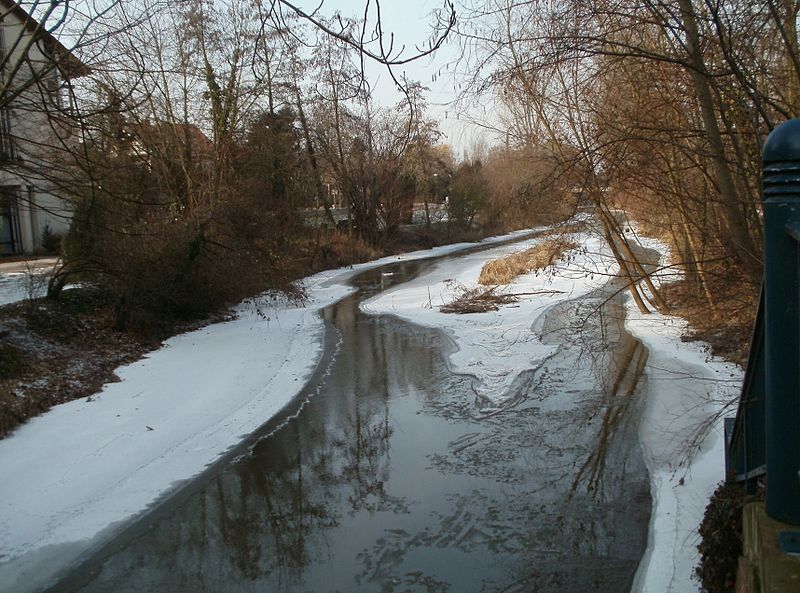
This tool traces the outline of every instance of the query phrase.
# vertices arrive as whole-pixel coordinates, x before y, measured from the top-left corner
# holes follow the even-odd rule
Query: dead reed
[[[561,238],[556,238],[539,244],[532,248],[516,253],[504,258],[488,262],[483,266],[478,280],[479,284],[486,286],[493,286],[509,284],[517,277],[550,266],[567,252],[577,247],[577,243]]]

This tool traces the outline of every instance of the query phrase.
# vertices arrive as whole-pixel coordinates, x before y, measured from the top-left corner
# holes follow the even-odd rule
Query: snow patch
[[[739,366],[710,356],[708,346],[701,342],[683,342],[680,337],[688,333],[688,325],[684,319],[657,313],[642,315],[629,297],[627,304],[626,328],[648,348],[650,353],[646,368],[649,392],[639,432],[645,458],[651,478],[652,511],[647,550],[638,570],[632,591],[636,593],[680,593],[700,590],[700,584],[694,577],[699,558],[697,547],[699,540],[698,529],[710,497],[724,476],[724,450],[723,413],[740,392],[744,372]],[[642,244],[664,254],[659,265],[666,270],[667,247],[652,238]],[[671,270],[669,278],[674,278],[675,272]]]

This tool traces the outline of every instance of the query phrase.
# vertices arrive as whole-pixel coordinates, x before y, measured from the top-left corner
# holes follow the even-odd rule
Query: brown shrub
[[[662,293],[670,305],[672,314],[682,317],[689,322],[687,333],[682,339],[686,341],[699,340],[709,344],[712,354],[743,366],[747,364],[759,294],[758,287],[744,282],[736,275],[718,264],[709,266],[708,280],[710,291],[715,300],[713,306],[704,295],[703,290],[688,277],[664,286]]]
[[[697,547],[701,557],[700,564],[696,569],[697,576],[701,582],[703,590],[709,593],[723,593],[734,590],[736,577],[738,559],[742,552],[742,512],[747,496],[741,485],[722,483],[713,494],[706,509],[699,531],[701,542]]]
[[[314,241],[306,244],[305,249],[310,260],[310,270],[321,270],[337,268],[367,261],[380,257],[381,253],[356,234],[338,230],[328,231],[321,229],[317,234]]]

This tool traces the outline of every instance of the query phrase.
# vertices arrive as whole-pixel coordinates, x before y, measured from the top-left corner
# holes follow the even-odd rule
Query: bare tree
[[[91,275],[119,295],[120,324],[149,324],[148,318],[192,316],[268,285],[287,287],[297,242],[302,240],[299,209],[323,197],[323,179],[349,197],[358,230],[376,244],[398,224],[398,204],[413,200],[413,191],[403,176],[402,154],[411,139],[415,105],[407,107],[408,121],[373,108],[363,76],[364,59],[376,60],[389,68],[430,53],[441,40],[410,52],[384,39],[379,3],[366,2],[363,21],[346,21],[336,14],[323,22],[319,10],[307,15],[288,3],[186,1],[177,4],[148,0],[121,3],[101,24],[91,23],[103,42],[84,80],[74,90],[73,108],[64,119],[72,139],[50,150],[54,182],[73,204],[74,222],[67,240],[67,263],[52,285],[54,295],[73,271]],[[304,63],[313,52],[321,77],[312,97],[306,91]]]
[[[710,272],[730,275],[732,271],[754,287],[760,278],[760,215],[758,177],[761,139],[777,122],[795,113],[798,63],[795,23],[798,7],[796,2],[745,3],[680,0],[637,3],[624,0],[563,3],[498,1],[477,4],[459,32],[470,50],[471,89],[491,93],[506,110],[497,126],[508,126],[507,140],[517,145],[553,148],[564,172],[572,169],[571,179],[582,179],[576,185],[603,214],[624,206],[674,245],[678,263],[692,278],[710,305],[717,306]],[[625,231],[607,215],[608,230],[633,270],[641,271],[635,257],[628,253]]]

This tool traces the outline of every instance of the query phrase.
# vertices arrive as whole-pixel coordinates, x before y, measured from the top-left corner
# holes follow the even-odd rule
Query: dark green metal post
[[[800,119],[793,119],[775,128],[766,140],[763,150],[763,181],[765,289],[765,329],[766,423],[766,468],[767,476],[766,509],[769,516],[783,522],[800,526],[800,418],[800,274],[800,258],[798,254],[800,235]]]

